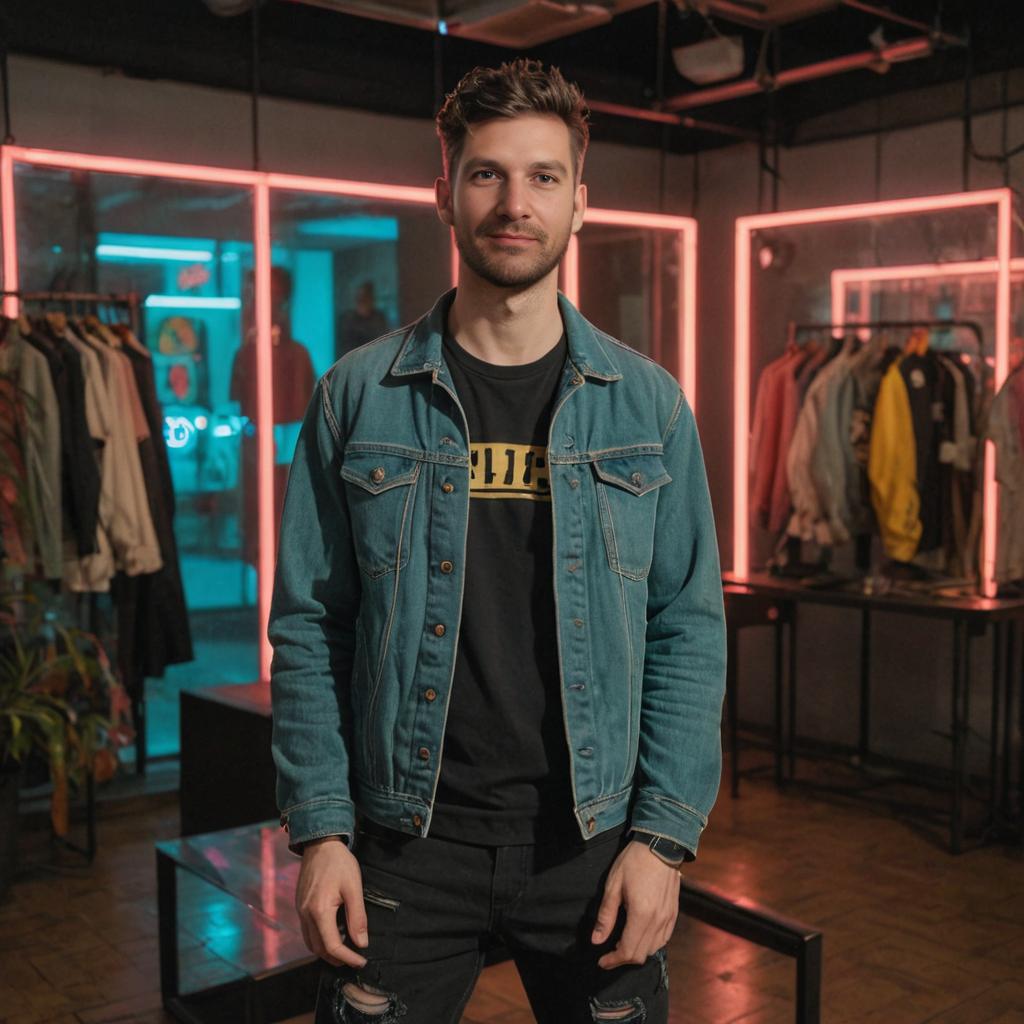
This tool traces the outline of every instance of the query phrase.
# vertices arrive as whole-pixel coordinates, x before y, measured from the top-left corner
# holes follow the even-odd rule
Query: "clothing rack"
[[[0,297],[12,297],[27,302],[81,303],[98,306],[116,306],[128,309],[130,316],[130,325],[134,331],[138,332],[139,297],[137,293],[118,294],[110,293],[58,291],[37,291],[1,290]]]
[[[139,322],[139,297],[137,293],[122,294],[89,292],[0,290],[0,298],[15,298],[23,302],[46,302],[120,307],[129,310],[131,329],[138,334]],[[143,698],[136,695],[138,688],[130,685],[125,667],[120,665],[123,683],[133,695],[131,699],[134,727],[136,731],[136,774],[145,775],[148,757],[146,739],[145,707]],[[95,594],[90,596],[89,611],[89,629],[96,633],[97,611]],[[95,848],[94,826],[92,822],[94,811],[90,810],[89,840],[87,849],[90,861]],[[90,778],[89,807],[93,807]],[[113,660],[117,663],[118,659],[115,653]]]
[[[969,330],[974,334],[980,352],[983,347],[983,330],[977,321],[963,320],[937,319],[933,320],[909,320],[905,321],[891,320],[868,321],[845,323],[789,323],[788,338],[794,342],[798,334],[816,331],[847,331],[865,329],[913,329],[917,328],[940,329],[961,328]]]

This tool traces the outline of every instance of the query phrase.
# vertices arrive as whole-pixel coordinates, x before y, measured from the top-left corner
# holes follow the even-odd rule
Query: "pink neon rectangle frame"
[[[998,388],[1008,373],[1010,337],[1010,287],[1013,198],[1010,189],[994,189],[981,191],[741,217],[736,220],[736,257],[734,303],[735,328],[734,351],[734,433],[733,576],[746,579],[750,573],[749,534],[749,446],[751,383],[751,241],[753,232],[767,228],[828,223],[876,217],[895,216],[989,205],[997,207],[997,254],[995,260],[975,261],[989,265],[979,273],[997,273],[995,381]],[[998,516],[993,445],[987,444],[984,471],[984,513],[982,553],[982,593],[986,598],[995,595],[994,574]],[[879,268],[843,268],[843,272],[864,276]],[[833,293],[833,316],[838,307]],[[844,304],[835,322],[841,322]],[[943,265],[947,269],[964,263]]]
[[[846,296],[849,285],[853,282],[865,284],[888,280],[919,280],[952,277],[998,275],[1001,266],[998,259],[884,267],[844,268],[833,270],[831,275],[832,323],[841,323],[846,315]],[[983,507],[982,560],[981,590],[984,597],[995,597],[997,590],[995,577],[998,537],[998,490],[995,479],[995,447],[989,442],[985,448]],[[1007,357],[1001,363],[998,350],[999,330],[997,325],[997,349],[994,382],[997,392],[1005,380],[1008,372],[1009,326],[1007,321],[1006,336]],[[1010,274],[1024,270],[1024,258],[1010,258],[1009,263]]]
[[[18,275],[14,165],[18,162],[38,166],[246,187],[253,190],[254,258],[256,281],[256,359],[258,460],[257,481],[259,515],[258,594],[259,666],[261,682],[269,680],[272,650],[266,635],[272,589],[275,558],[273,479],[274,454],[272,424],[272,333],[270,299],[271,240],[270,197],[273,190],[305,191],[374,198],[425,205],[434,203],[434,189],[175,163],[171,162],[65,152],[18,146],[1,146],[0,151],[0,225],[5,289],[17,290]],[[679,364],[682,368],[682,383],[692,406],[696,404],[696,285],[697,223],[692,218],[596,208],[588,209],[585,222],[681,232],[685,266],[680,282]],[[563,279],[567,295],[575,302],[578,295],[578,250],[575,237]],[[452,240],[451,281],[457,285],[458,255]],[[17,315],[17,299],[11,296],[3,305],[5,315]]]

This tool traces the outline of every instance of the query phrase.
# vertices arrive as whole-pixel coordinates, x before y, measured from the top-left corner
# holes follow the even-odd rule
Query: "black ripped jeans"
[[[668,998],[664,948],[640,965],[626,964],[608,971],[596,965],[599,958],[616,945],[626,921],[623,910],[610,938],[596,947],[590,940],[608,871],[626,840],[622,827],[567,848],[565,842],[529,846],[481,847],[435,838],[407,837],[368,823],[357,834],[354,850],[362,869],[370,945],[360,951],[368,960],[363,969],[325,967],[318,996],[315,1024],[457,1024],[473,990],[487,949],[496,943],[505,947],[515,962],[538,1024],[591,1024],[608,1019],[624,1024],[667,1024]],[[345,998],[344,987],[350,981],[388,998],[375,1013],[355,1007]],[[338,917],[344,939],[344,910]]]

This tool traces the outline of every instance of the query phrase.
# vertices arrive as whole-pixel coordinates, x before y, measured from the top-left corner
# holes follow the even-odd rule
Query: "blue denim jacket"
[[[469,507],[469,436],[441,346],[451,291],[421,320],[348,353],[319,380],[299,437],[285,501],[269,630],[272,645],[273,752],[278,772],[278,801],[292,847],[321,836],[353,833],[355,810],[395,830],[424,837],[429,833],[459,635]],[[693,416],[676,380],[659,365],[596,329],[560,294],[569,354],[553,409],[548,448],[559,669],[576,820],[584,839],[622,823],[670,838],[694,853],[719,787],[721,768],[720,722],[725,676],[724,614],[716,538],[702,455]]]

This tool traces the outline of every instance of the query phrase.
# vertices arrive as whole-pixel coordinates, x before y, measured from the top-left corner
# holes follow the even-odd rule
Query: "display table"
[[[871,749],[871,617],[878,612],[923,617],[951,624],[950,759],[948,773],[926,773],[903,761],[889,780],[943,786],[948,795],[949,849],[956,854],[965,848],[964,798],[969,786],[967,750],[972,737],[970,718],[972,644],[992,629],[994,653],[991,682],[992,711],[988,727],[989,769],[985,799],[987,817],[981,840],[1007,835],[1020,836],[1020,802],[1024,763],[1018,765],[1014,778],[1014,715],[1023,716],[1021,651],[1017,643],[1024,620],[1024,599],[995,599],[896,594],[867,594],[855,589],[809,587],[796,581],[760,574],[739,579],[724,576],[729,658],[727,699],[732,795],[737,796],[741,776],[739,731],[738,630],[753,625],[770,626],[775,632],[773,675],[773,764],[775,780],[781,786],[795,781],[795,762],[798,757],[828,756],[862,768],[882,764]],[[799,607],[807,604],[845,608],[861,616],[858,743],[853,750],[836,745],[816,752],[799,743],[795,728],[798,687],[796,640]],[[783,658],[783,638],[788,629],[788,659]]]
[[[288,851],[286,837],[276,821],[156,844],[161,989],[164,1007],[177,1020],[193,1024],[269,1024],[308,1012],[314,1004],[321,962],[306,950],[294,906],[294,890],[302,860]],[[183,932],[187,934],[193,948],[203,953],[203,962],[193,966],[199,976],[216,982],[183,993],[181,971]]]
[[[191,1024],[270,1024],[313,1010],[321,962],[305,950],[292,898],[302,860],[287,850],[287,835],[275,821],[156,844],[161,986],[164,1007],[177,1020]],[[682,877],[679,898],[680,914],[792,959],[796,967],[794,996],[796,1024],[819,1023],[823,940],[818,929],[784,917],[747,898],[733,899],[718,889]],[[180,950],[183,929],[236,974],[231,980],[181,993]],[[487,956],[487,965],[508,959],[508,951],[498,946]],[[190,886],[190,900],[179,901],[182,872]]]
[[[193,835],[264,821],[278,816],[275,797],[275,770],[271,753],[272,720],[269,682],[211,687],[195,691],[183,691],[180,696],[181,720],[180,780],[181,835]]]

